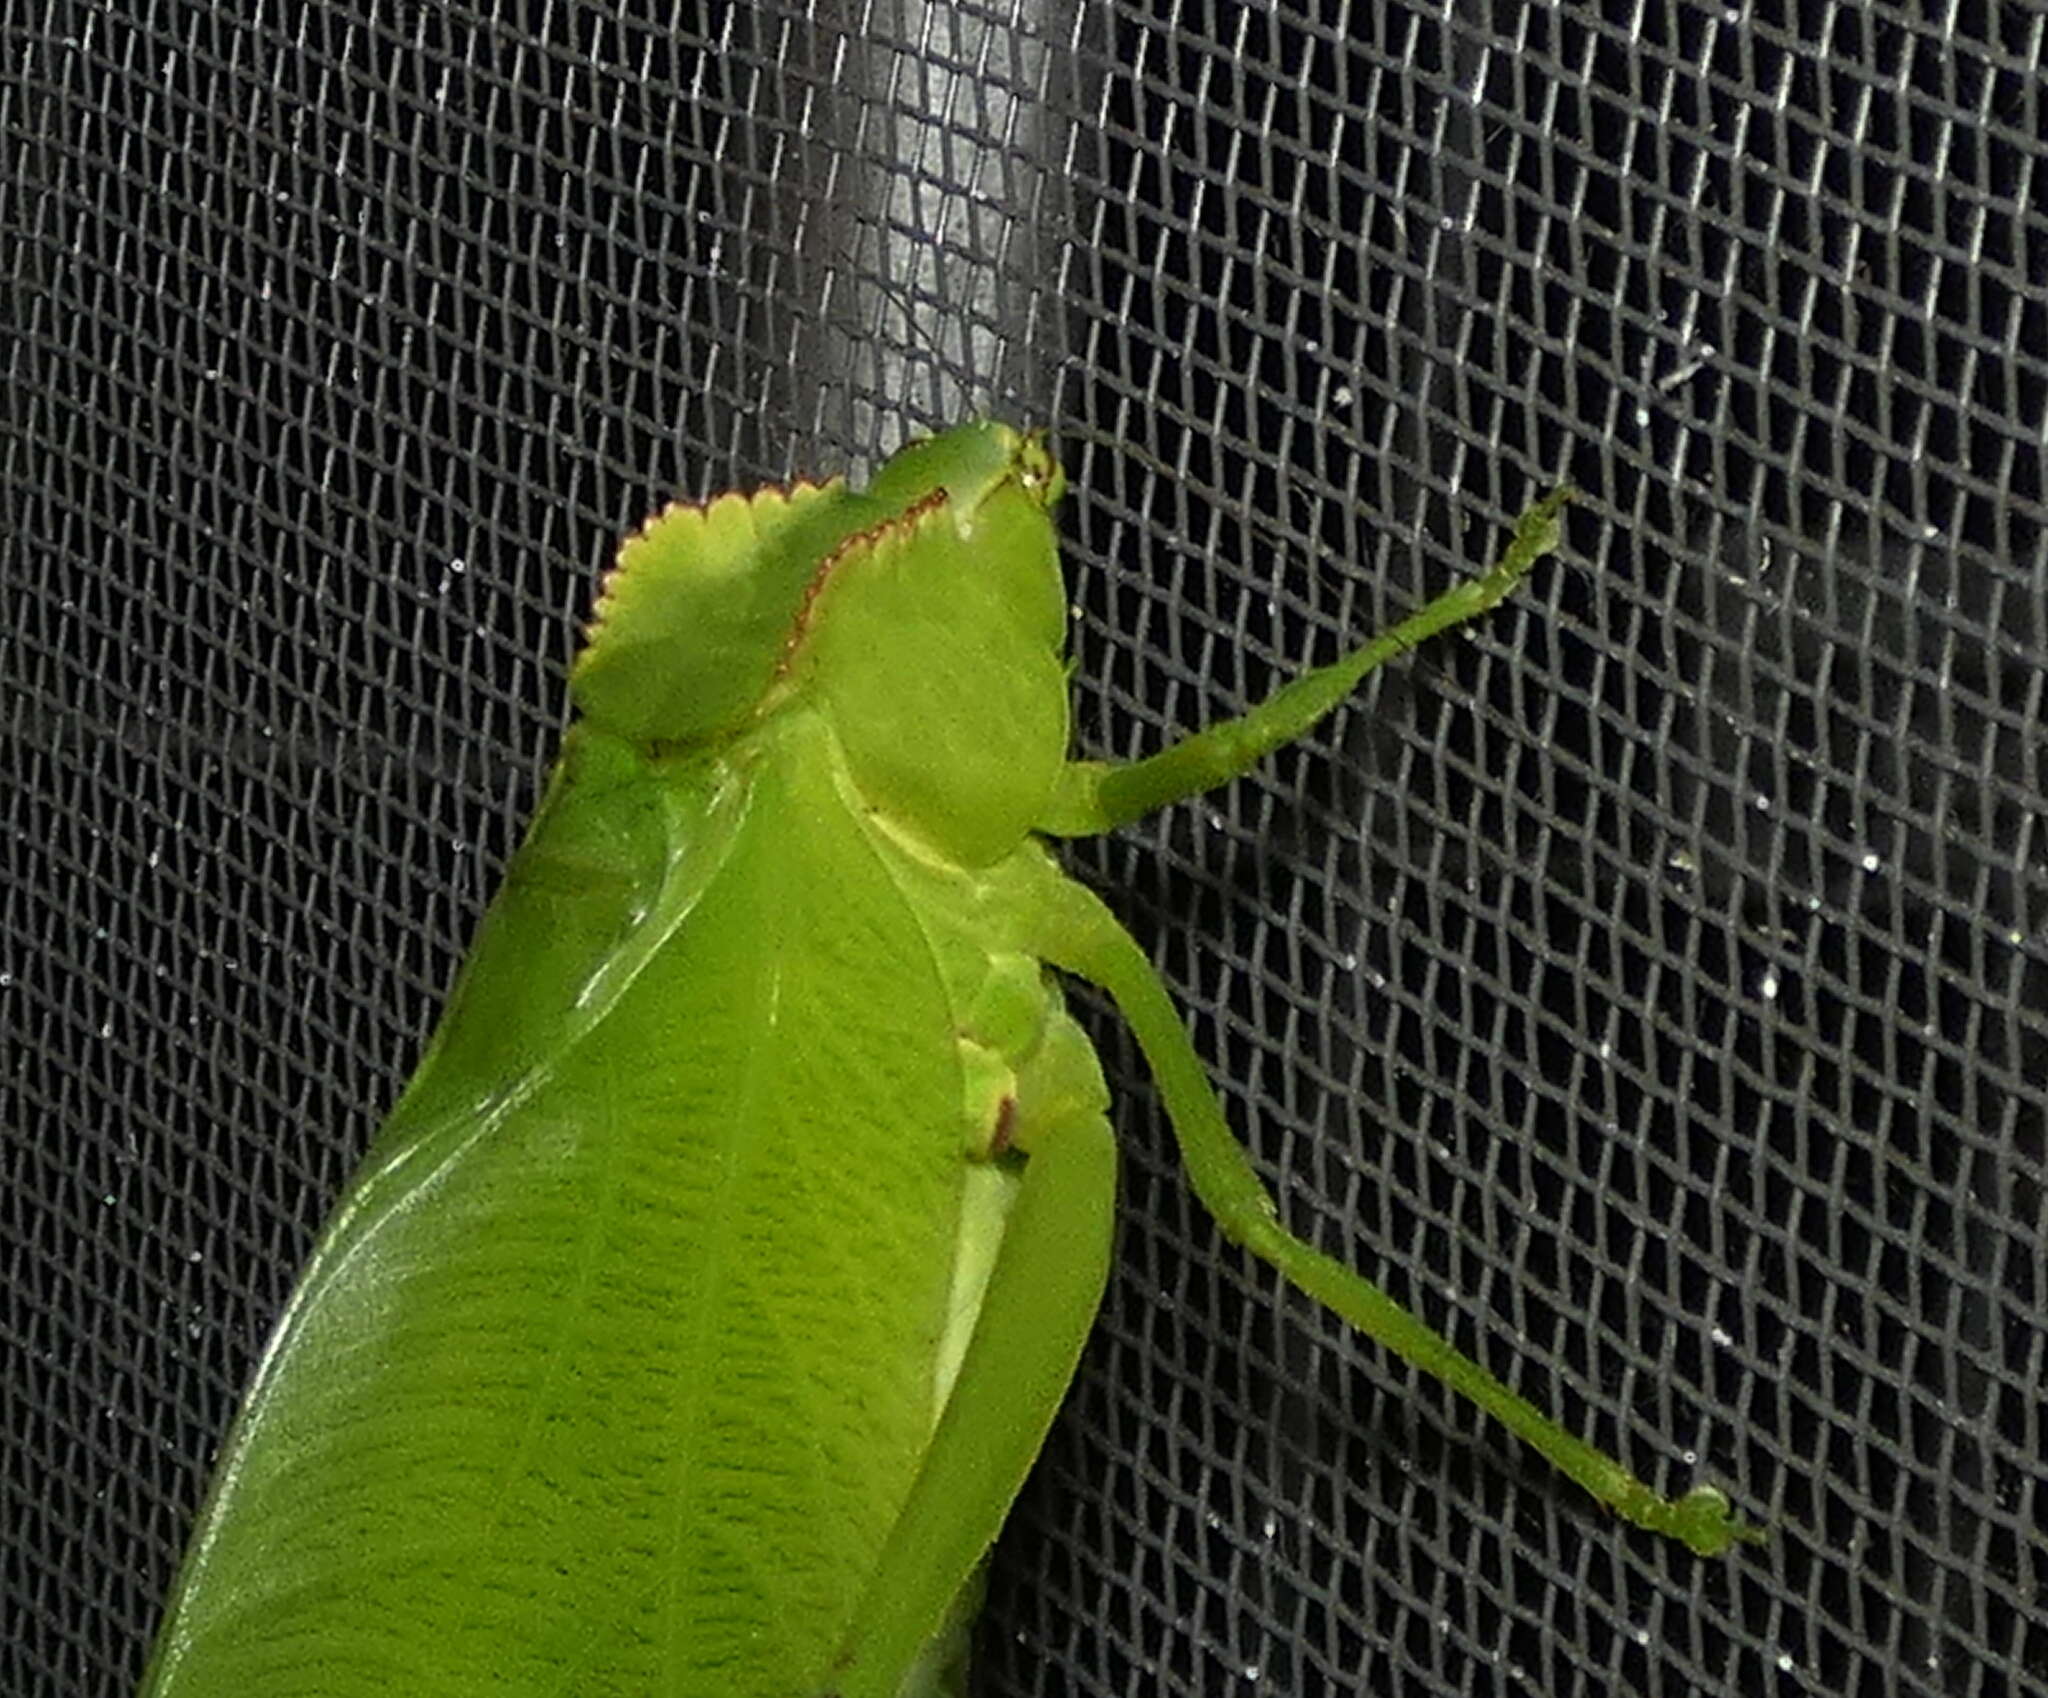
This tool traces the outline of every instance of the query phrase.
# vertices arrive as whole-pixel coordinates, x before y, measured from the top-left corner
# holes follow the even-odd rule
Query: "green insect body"
[[[1293,683],[1261,708],[1130,766],[1069,761],[1063,590],[1050,511],[1064,483],[1040,436],[978,423],[905,448],[860,494],[830,482],[670,509],[624,545],[570,683],[580,715],[417,1073],[371,1149],[285,1311],[227,1444],[143,1686],[146,1697],[883,1698],[956,1690],[977,1572],[1073,1374],[1109,1265],[1115,1166],[1102,1073],[1046,967],[1103,986],[1141,1040],[1201,1194],[1227,1233],[1358,1325],[1475,1398],[1618,1511],[1711,1553],[1748,1534],[1711,1487],[1669,1503],[1547,1420],[1355,1274],[1288,1236],[1230,1133],[1165,987],[1098,899],[1063,875],[1039,837],[1101,831],[1229,779],[1337,704],[1378,661],[1497,602],[1556,541],[1560,493],[1525,517],[1503,562],[1348,659]]]

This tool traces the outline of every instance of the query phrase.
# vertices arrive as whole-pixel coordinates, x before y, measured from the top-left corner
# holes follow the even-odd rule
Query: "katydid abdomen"
[[[949,973],[962,971],[957,934],[908,901],[889,862],[905,853],[846,808],[829,733],[793,719],[734,759],[668,774],[614,749],[604,781],[673,819],[661,867],[594,866],[567,804],[547,817],[508,875],[546,934],[584,933],[586,972],[540,1047],[513,1053],[465,1022],[501,1015],[481,974],[519,968],[484,945],[418,1084],[387,1131],[295,1297],[223,1469],[158,1680],[161,1693],[595,1695],[792,1698],[827,1690],[833,1658],[933,1433],[948,1332],[973,1320],[952,1286],[1000,1228],[1000,1193],[965,1181],[988,1158],[990,1100],[970,1100]],[[444,1091],[437,1069],[496,1051],[503,1067],[486,1097]],[[638,892],[646,911],[593,924],[592,886]]]

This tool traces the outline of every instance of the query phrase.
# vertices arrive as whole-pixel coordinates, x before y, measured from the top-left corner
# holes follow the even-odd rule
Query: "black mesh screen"
[[[979,1671],[986,1694],[2047,1692],[2048,516],[2048,120],[2038,5],[1017,5],[134,7],[0,4],[0,544],[6,789],[0,823],[2,1693],[110,1696],[131,1689],[222,1428],[319,1223],[406,1072],[550,759],[577,620],[620,533],[669,494],[871,462],[910,430],[981,410],[1050,424],[1066,459],[1081,744],[1120,755],[1234,707],[1490,557],[1504,518],[1560,474],[1584,487],[1567,548],[1507,609],[1376,680],[1322,735],[1231,790],[1073,855],[1170,974],[1242,1132],[1297,1228],[1386,1281],[1527,1392],[1670,1488],[1706,1473],[1773,1525],[1770,1547],[1710,1563],[1618,1527],[1512,1441],[1226,1249],[1189,1197],[1133,1046],[1093,1003],[1127,1156],[1118,1271],[1080,1378],[996,1557]]]

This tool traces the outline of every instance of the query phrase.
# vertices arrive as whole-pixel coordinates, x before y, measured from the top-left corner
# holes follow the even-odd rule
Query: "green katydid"
[[[893,1698],[955,1689],[959,1637],[979,1569],[1073,1373],[1107,1273],[1115,1172],[1103,1075],[1046,968],[1098,985],[1129,1023],[1157,1080],[1196,1189],[1227,1235],[1360,1328],[1470,1397],[1615,1511],[1710,1554],[1753,1534],[1709,1485],[1670,1502],[1545,1417],[1348,1268],[1289,1236],[1231,1133],[1165,986],[1100,900],[1062,873],[1040,838],[1098,833],[1225,782],[1315,723],[1381,661],[1496,604],[1557,541],[1561,491],[1524,515],[1500,564],[1252,711],[1130,765],[1069,760],[1064,594],[1050,512],[1064,481],[1041,436],[982,422],[909,446],[857,494],[835,480],[670,508],[625,543],[571,677],[579,718],[417,1073],[370,1151],[286,1309],[224,1451],[143,1688],[148,1698],[365,1698],[397,1691],[432,1698]]]

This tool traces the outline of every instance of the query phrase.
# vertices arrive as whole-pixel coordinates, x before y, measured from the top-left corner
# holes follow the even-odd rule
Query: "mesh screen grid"
[[[1390,1285],[1533,1397],[1668,1486],[1706,1472],[1774,1527],[1769,1549],[1710,1564],[1619,1532],[1507,1438],[1224,1248],[1188,1194],[1134,1046],[1082,998],[1117,1089],[1125,1168],[1117,1273],[1080,1377],[994,1561],[978,1674],[985,1694],[1727,1691],[1985,1695],[2048,1691],[2044,1108],[2048,1108],[2048,546],[2043,545],[2048,263],[2039,7],[1123,5],[125,9],[0,5],[5,805],[0,820],[2,1693],[130,1692],[221,1432],[332,1199],[404,1077],[551,757],[577,621],[620,533],[668,496],[873,461],[910,429],[980,410],[1047,421],[1064,455],[1081,744],[1120,755],[1235,707],[1483,560],[1504,517],[1555,475],[1585,489],[1565,556],[1479,631],[1440,642],[1252,780],[1072,855],[1170,975],[1238,1126],[1296,1228]]]

